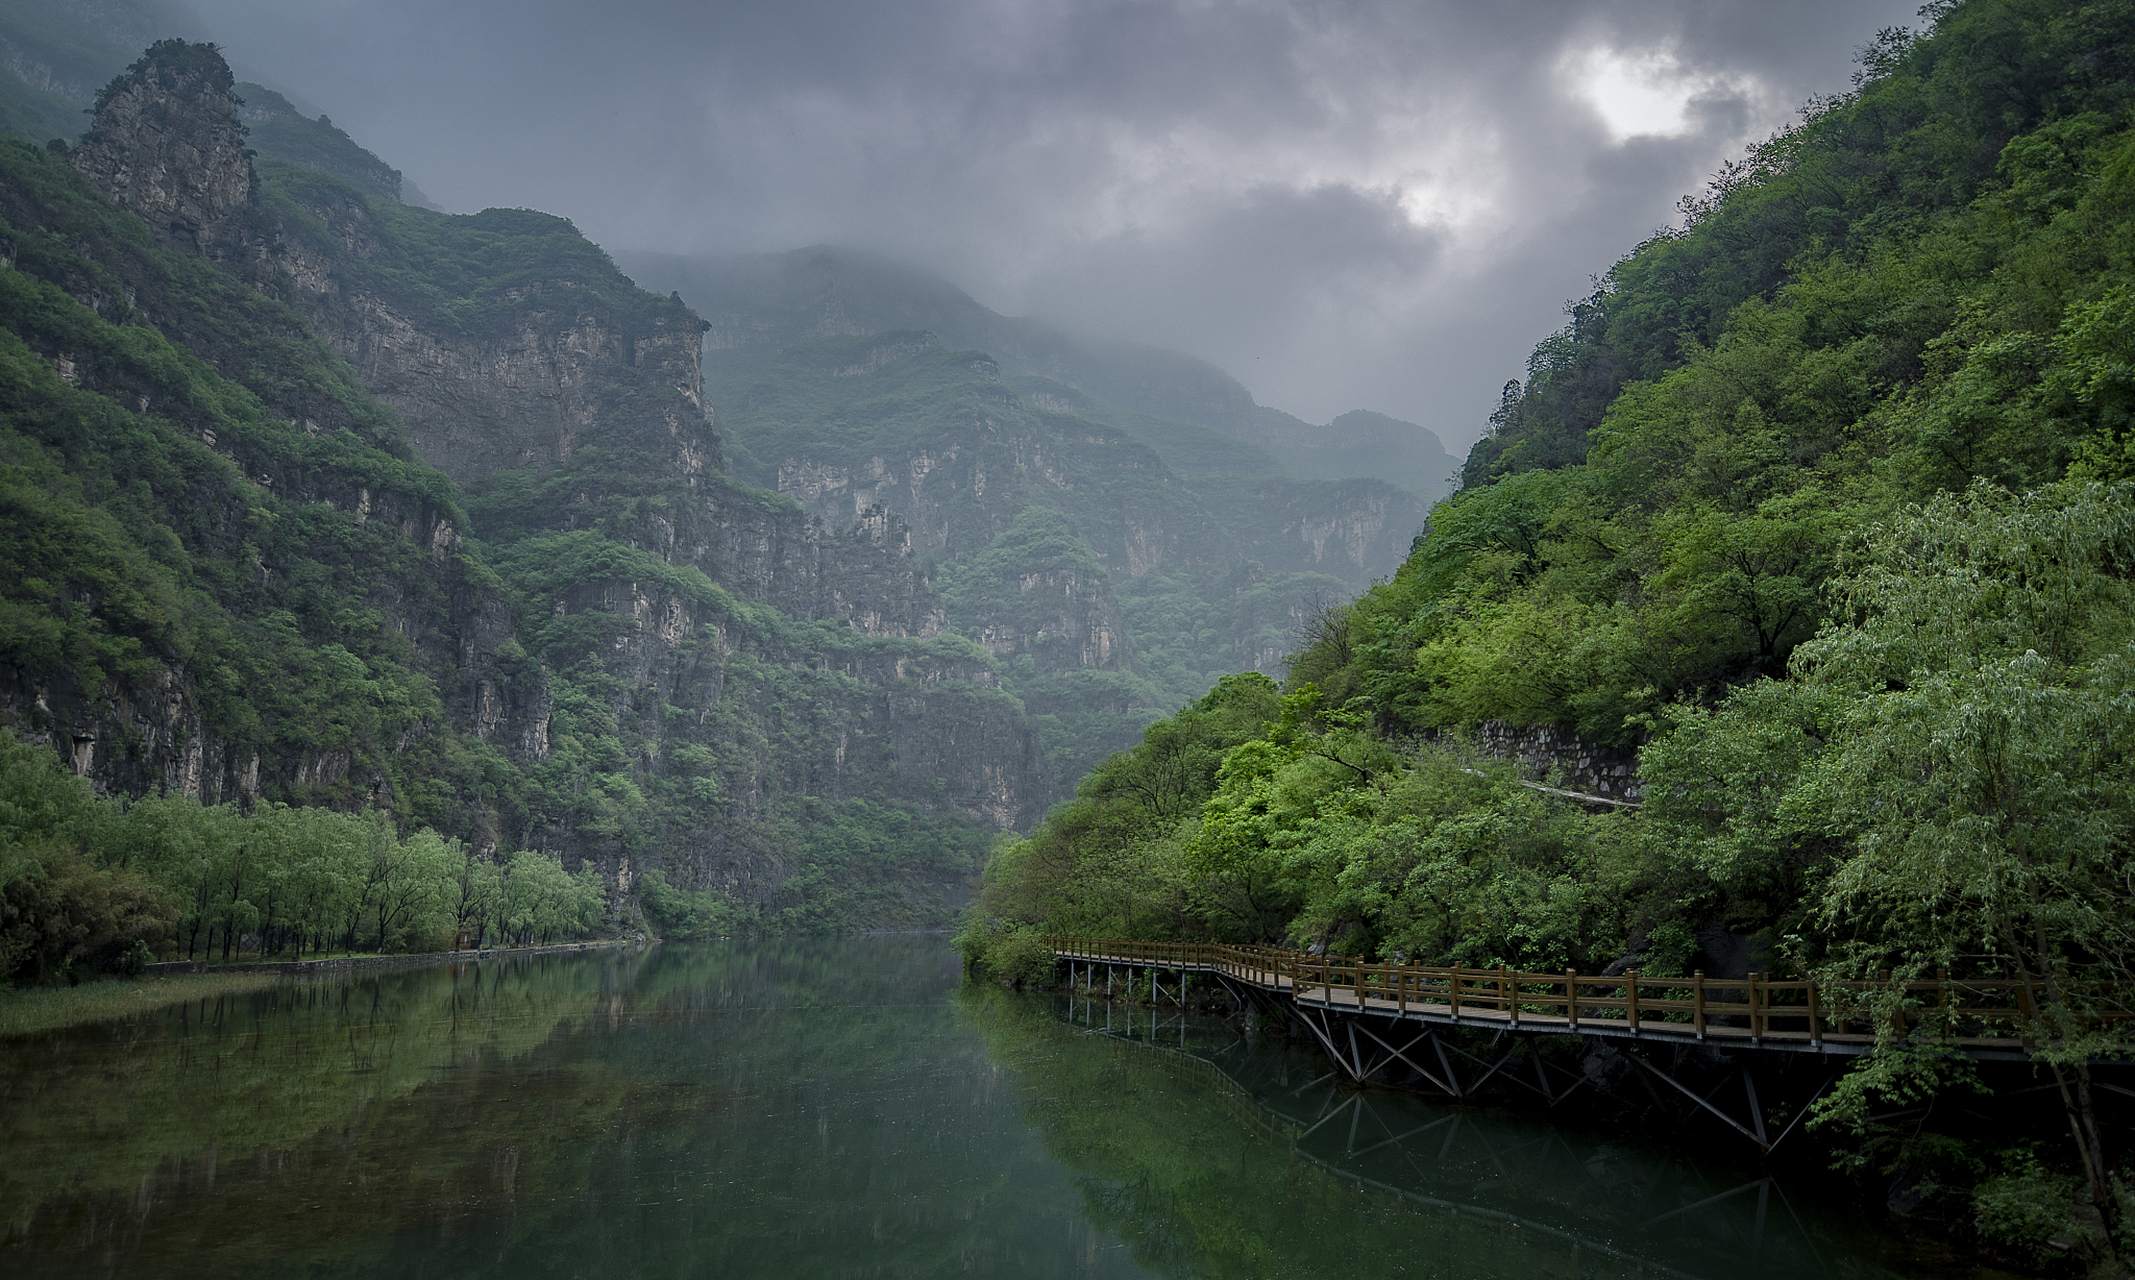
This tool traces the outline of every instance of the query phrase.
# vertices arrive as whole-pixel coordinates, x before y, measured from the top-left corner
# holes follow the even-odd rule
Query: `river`
[[[160,1010],[119,1022],[0,1041],[0,1273],[31,1276],[697,1277],[1154,1276],[1606,1280],[1611,1277],[1951,1277],[1968,1273],[1866,1224],[1816,1175],[1772,1179],[1728,1150],[1697,1159],[1612,1133],[1338,1087],[1312,1053],[1243,1039],[1220,1020],[965,986],[944,938],[901,937],[718,944],[524,958],[300,985]]]

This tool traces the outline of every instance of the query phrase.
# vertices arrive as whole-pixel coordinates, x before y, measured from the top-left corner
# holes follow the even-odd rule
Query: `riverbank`
[[[281,975],[268,973],[216,973],[97,980],[70,987],[41,987],[0,993],[0,1038],[46,1032],[89,1023],[110,1020],[192,1000],[239,994],[276,985],[285,980]]]
[[[496,948],[401,955],[331,957],[304,961],[215,964],[183,961],[151,964],[140,978],[102,979],[68,987],[34,988],[0,992],[0,1038],[47,1032],[126,1016],[189,1001],[251,992],[297,978],[321,978],[353,973],[415,968],[546,954],[567,953],[647,944],[637,939],[616,939],[520,948]]]
[[[594,940],[543,946],[471,949],[398,955],[361,955],[319,958],[310,960],[237,962],[185,961],[158,962],[145,966],[144,973],[155,977],[196,974],[270,973],[297,976],[346,971],[412,968],[513,956],[565,953],[647,943],[652,940],[632,938]]]

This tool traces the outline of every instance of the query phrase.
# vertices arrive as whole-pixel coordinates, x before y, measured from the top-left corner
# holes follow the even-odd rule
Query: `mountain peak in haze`
[[[706,348],[781,347],[817,338],[901,330],[930,331],[951,348],[981,350],[996,358],[1004,375],[1046,377],[1126,413],[1200,426],[1265,449],[1297,475],[1309,478],[1380,477],[1432,499],[1445,493],[1456,464],[1432,431],[1364,410],[1319,427],[1257,403],[1244,385],[1212,364],[1180,352],[1130,343],[1079,339],[1036,319],[1002,316],[934,272],[848,248],[819,245],[781,253],[692,257],[644,252],[618,252],[615,261],[643,287],[657,292],[676,291],[710,323]]]

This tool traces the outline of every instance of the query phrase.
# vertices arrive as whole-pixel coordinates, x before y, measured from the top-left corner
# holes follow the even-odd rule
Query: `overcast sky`
[[[309,99],[448,209],[525,205],[564,215],[606,247],[692,252],[764,251],[828,242],[869,248],[937,269],[995,310],[1191,351],[1237,374],[1260,400],[1316,422],[1362,407],[1421,422],[1464,450],[1535,341],[1562,323],[1562,304],[1656,227],[1729,156],[1788,122],[1806,96],[1848,88],[1852,52],[1883,26],[1916,24],[1914,0],[893,0],[189,0],[240,70]]]

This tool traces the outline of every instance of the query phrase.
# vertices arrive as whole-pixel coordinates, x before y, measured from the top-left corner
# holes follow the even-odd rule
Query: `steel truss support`
[[[1397,1050],[1366,1026],[1362,1030],[1368,1038],[1387,1051],[1389,1057],[1377,1065],[1383,1067],[1387,1062],[1398,1060],[1440,1089],[1456,1097],[1465,1096],[1456,1077],[1446,1066],[1441,1052],[1441,1069],[1444,1073],[1444,1079],[1430,1071],[1408,1056],[1408,1051],[1423,1041],[1437,1039],[1428,1028]],[[1353,1027],[1357,1020],[1352,1020]]]
[[[1299,1007],[1296,1011],[1300,1020],[1319,1040],[1328,1057],[1342,1073],[1349,1076],[1354,1083],[1362,1083],[1335,1043],[1329,1029],[1324,1025],[1325,1017],[1323,1012]]]
[[[1716,1106],[1711,1100],[1728,1082],[1724,1079],[1703,1097],[1695,1093],[1669,1073],[1645,1058],[1626,1055],[1652,1076],[1674,1089],[1696,1106],[1716,1117],[1757,1146],[1767,1156],[1796,1129],[1813,1105],[1837,1078],[1836,1072],[1825,1079],[1776,1139],[1768,1135],[1752,1072],[1746,1063],[1739,1070],[1744,1091],[1749,1124],[1745,1125]]]
[[[1546,1064],[1534,1053],[1536,1083],[1530,1083],[1506,1069],[1519,1055],[1519,1046],[1511,1046],[1493,1061],[1479,1057],[1438,1034],[1438,1028],[1427,1027],[1398,1047],[1378,1033],[1366,1019],[1348,1018],[1346,1054],[1333,1043],[1332,1028],[1325,1025],[1324,1014],[1320,1023],[1306,1019],[1338,1067],[1355,1082],[1362,1083],[1393,1062],[1400,1062],[1438,1090],[1456,1098],[1467,1098],[1502,1071],[1513,1085],[1539,1093],[1551,1106],[1561,1101],[1587,1081],[1584,1076],[1572,1076],[1570,1083],[1559,1090],[1552,1087]],[[1483,1070],[1465,1082],[1454,1060],[1456,1056]],[[1367,1061],[1356,1038],[1360,1035],[1384,1054]],[[1436,1069],[1414,1050],[1428,1042]]]
[[[1311,1031],[1337,1074],[1358,1087],[1397,1061],[1438,1091],[1464,1100],[1500,1074],[1507,1083],[1538,1094],[1553,1107],[1590,1082],[1588,1077],[1545,1062],[1537,1045],[1526,1046],[1533,1059],[1533,1081],[1508,1068],[1518,1058],[1522,1047],[1516,1043],[1486,1059],[1449,1040],[1430,1025],[1398,1045],[1364,1016],[1340,1014],[1304,1006],[1292,1006],[1291,1013]],[[1638,1054],[1625,1054],[1638,1068],[1637,1077],[1658,1106],[1670,1110],[1656,1082],[1674,1092],[1687,1115],[1701,1110],[1716,1118],[1768,1155],[1800,1126],[1810,1107],[1838,1078],[1829,1075],[1776,1137],[1767,1129],[1752,1069],[1744,1064],[1701,1095],[1677,1078],[1676,1072]],[[1717,1102],[1717,1095],[1737,1079],[1743,1092],[1741,1117],[1730,1113]],[[1473,1075],[1465,1079],[1456,1059],[1472,1064]],[[1560,1085],[1552,1080],[1552,1070],[1566,1081]],[[1672,1067],[1680,1067],[1682,1054],[1678,1052]],[[1503,1032],[1492,1043],[1493,1050],[1503,1039]],[[1428,1043],[1429,1055],[1417,1052]],[[1336,1015],[1345,1026],[1334,1026]]]

